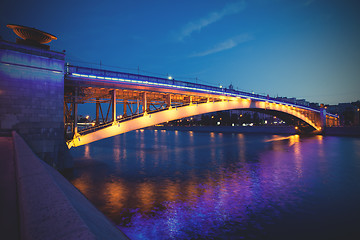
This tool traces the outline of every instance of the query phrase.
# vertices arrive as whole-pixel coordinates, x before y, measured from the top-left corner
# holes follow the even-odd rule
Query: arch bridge
[[[64,118],[66,139],[69,148],[79,146],[134,130],[174,120],[211,112],[238,109],[248,109],[276,115],[293,124],[301,131],[308,129],[315,132],[320,132],[327,126],[337,126],[339,123],[337,115],[328,114],[324,108],[314,108],[269,97],[235,90],[175,80],[121,72],[66,65],[64,104]],[[96,107],[96,121],[86,126],[78,124],[78,104],[91,103]],[[117,106],[122,111],[122,115],[117,118]]]

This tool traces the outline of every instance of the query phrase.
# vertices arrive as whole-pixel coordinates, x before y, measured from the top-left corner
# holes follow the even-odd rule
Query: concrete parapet
[[[13,132],[13,137],[17,177],[17,182],[18,190],[21,239],[64,239],[68,240],[75,239],[129,239],[122,233],[101,213],[72,185],[59,173],[36,156],[25,142],[16,132]]]

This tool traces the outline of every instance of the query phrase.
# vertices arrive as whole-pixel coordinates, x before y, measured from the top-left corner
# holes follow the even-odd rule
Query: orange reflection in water
[[[164,185],[163,195],[165,199],[165,201],[173,201],[177,199],[178,198],[178,194],[180,190],[179,185],[178,183],[167,180],[165,186]]]
[[[240,158],[242,162],[245,162],[246,161],[246,157],[245,153],[246,151],[246,147],[244,138],[244,134],[240,133],[238,135],[237,133],[238,141],[238,148],[240,152]]]
[[[211,147],[210,149],[212,162],[214,162],[216,159],[216,149],[215,144],[214,147]],[[214,132],[210,132],[210,143],[213,145],[216,141],[215,134]]]
[[[121,143],[120,140],[120,136],[116,136],[115,138],[114,136],[114,142],[113,155],[115,162],[117,162],[117,164],[120,160],[121,151],[120,150]]]
[[[115,147],[113,150],[113,154],[115,161],[115,162],[119,162],[120,160],[120,156],[121,152],[120,149]]]
[[[320,164],[319,163],[319,168],[323,182],[325,182],[328,180],[329,174],[329,165],[327,162],[327,158],[325,150],[324,151],[323,140],[324,140],[322,135],[317,135],[316,137],[316,141],[318,145],[317,148],[318,159]]]
[[[187,200],[188,198],[189,202],[193,202],[195,200],[199,193],[199,190],[197,186],[195,181],[190,181],[190,183],[189,181],[185,187],[186,197]]]
[[[90,145],[88,144],[86,144],[85,147],[84,157],[87,158],[91,158],[90,153]]]
[[[153,184],[149,182],[142,182],[144,183],[140,183],[137,188],[137,194],[142,205],[142,210],[145,211],[149,211],[152,207],[155,201],[155,189]]]
[[[297,135],[293,135],[289,137],[290,143],[289,141],[289,146],[295,145],[294,144],[299,142],[300,140],[300,139],[299,135],[295,134]]]
[[[189,131],[189,134],[192,139],[193,136],[193,131]]]
[[[107,200],[107,204],[111,207],[108,208],[110,209],[112,213],[117,213],[118,210],[123,207],[125,200],[127,199],[128,191],[125,186],[122,182],[118,180],[119,181],[113,182],[109,182],[105,184],[104,191],[104,195]]]
[[[185,184],[186,185],[182,187],[184,193],[185,194],[181,196],[183,200],[186,200],[191,203],[195,203],[194,202],[200,194],[201,190],[199,188],[198,184],[199,180],[196,176],[195,172],[192,170],[188,179]]]
[[[72,181],[72,183],[80,192],[86,196],[88,196],[89,195],[92,188],[93,187],[90,181],[91,178],[89,174],[85,174],[78,178]]]
[[[281,137],[276,135],[272,138],[264,141],[265,142],[273,142],[273,144],[274,150],[279,151],[283,150],[284,148],[284,144],[280,141],[289,140],[289,146],[291,146],[300,141],[300,139],[299,135],[293,135],[286,137]]]
[[[289,145],[291,146],[294,145],[293,148],[295,159],[295,166],[297,174],[300,179],[303,175],[303,160],[301,146],[302,145],[298,144],[299,142],[299,135],[293,135],[295,136],[291,136]]]
[[[274,138],[266,140],[265,141],[265,142],[269,142],[278,141],[290,139],[292,136],[284,137],[280,137],[276,135],[275,134]]]
[[[323,143],[323,136],[321,135],[317,135],[316,138],[318,145],[318,152],[320,159],[324,159],[325,157],[325,155]]]

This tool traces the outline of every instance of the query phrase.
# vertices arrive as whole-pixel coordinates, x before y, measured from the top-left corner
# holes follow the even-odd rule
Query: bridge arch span
[[[321,128],[316,128],[310,125],[302,119],[289,113],[284,112],[282,111],[266,109],[255,108],[252,108],[248,109],[239,109],[242,110],[246,110],[259,113],[263,113],[272,116],[274,116],[284,121],[289,125],[291,125],[297,127],[298,131],[302,133],[308,133],[316,131],[320,129]]]
[[[124,121],[115,121],[107,127],[82,135],[80,133],[71,140],[67,142],[69,148],[83,145],[106,138],[114,136],[131,131],[159,124],[165,122],[193,116],[207,113],[220,111],[240,109],[266,110],[275,112],[279,112],[296,118],[304,122],[310,126],[315,130],[319,131],[321,128],[316,121],[313,114],[311,115],[310,111],[282,104],[272,103],[264,101],[253,100],[249,99],[237,98],[238,99],[221,101],[192,104],[179,107],[174,107],[164,110],[151,113],[146,113],[142,116]]]

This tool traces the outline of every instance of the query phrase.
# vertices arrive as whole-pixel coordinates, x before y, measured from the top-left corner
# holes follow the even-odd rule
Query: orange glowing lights
[[[13,30],[15,34],[25,40],[35,41],[36,42],[41,44],[45,44],[57,39],[54,35],[41,31],[37,29],[19,25],[9,24],[8,23],[7,27]]]
[[[118,122],[114,125],[109,125],[109,126],[87,134],[82,135],[78,135],[72,140],[67,142],[69,148],[79,146],[127,132],[140,129],[140,132],[144,132],[143,128],[163,123],[164,122],[176,120],[189,118],[196,115],[226,110],[252,108],[264,109],[264,105],[259,103],[259,101],[254,100],[253,104],[247,100],[242,101],[222,101],[199,103],[197,107],[188,105],[186,106],[178,107],[175,109],[167,110],[156,112],[136,118],[127,120],[121,122],[121,127],[116,126]],[[280,112],[285,112],[301,119],[306,122],[315,129],[319,131],[319,128],[316,121],[308,118],[304,113],[291,110],[287,107],[285,108],[279,107],[274,104],[269,104],[266,109],[279,111]],[[215,119],[214,114],[210,118]],[[219,120],[215,122],[221,125]],[[277,119],[275,115],[273,119]],[[238,116],[242,117],[244,116],[240,115]]]

